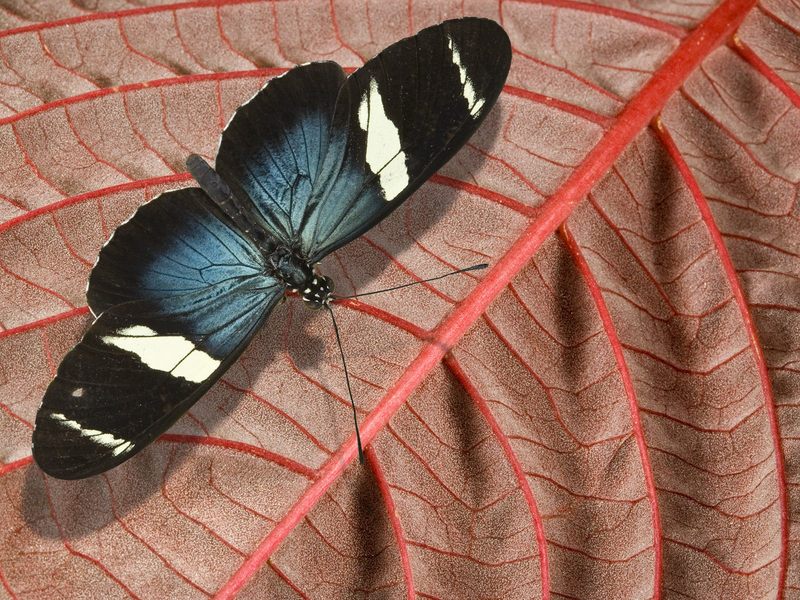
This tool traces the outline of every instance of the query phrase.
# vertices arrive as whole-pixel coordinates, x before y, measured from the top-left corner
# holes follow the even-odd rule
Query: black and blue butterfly
[[[348,77],[336,62],[318,62],[301,65],[274,79],[237,110],[222,134],[214,169],[195,154],[186,163],[199,186],[166,192],[143,206],[116,231],[101,251],[89,280],[86,299],[96,319],[78,345],[65,356],[36,416],[32,453],[40,467],[55,478],[74,479],[95,475],[124,462],[164,432],[210,388],[240,355],[281,298],[291,289],[313,307],[331,307],[333,283],[314,269],[321,259],[367,231],[388,215],[457,152],[478,127],[497,99],[510,69],[510,40],[500,26],[487,19],[461,18],[430,27],[390,46]]]

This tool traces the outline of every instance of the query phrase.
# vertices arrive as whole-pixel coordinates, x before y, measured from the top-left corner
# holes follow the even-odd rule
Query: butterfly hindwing
[[[119,227],[101,251],[90,276],[87,297],[90,308],[96,316],[114,305],[137,300],[165,298],[205,289],[219,281],[248,278],[264,271],[264,259],[254,244],[240,231],[229,223],[204,192],[198,188],[186,188],[167,192],[140,207],[133,217]]]
[[[256,222],[261,224],[279,242],[289,246],[299,236],[314,186],[319,178],[321,163],[326,151],[336,98],[345,80],[345,75],[340,66],[333,62],[318,62],[301,65],[272,80],[249,101],[237,109],[222,135],[215,166],[217,171]]]

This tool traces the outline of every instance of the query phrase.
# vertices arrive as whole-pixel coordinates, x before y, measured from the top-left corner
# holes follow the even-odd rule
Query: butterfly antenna
[[[344,369],[345,378],[349,397],[353,413],[358,449],[359,462],[364,465],[364,458],[355,404],[353,398],[349,376],[344,353],[337,324],[332,308],[327,303],[323,305],[327,308],[332,320],[337,344],[339,348],[342,362]]]
[[[385,289],[361,293],[348,296],[333,296],[335,300],[349,299],[392,291],[419,284],[438,280],[456,274],[471,271],[480,270],[488,267],[488,263],[481,263],[434,277]]]

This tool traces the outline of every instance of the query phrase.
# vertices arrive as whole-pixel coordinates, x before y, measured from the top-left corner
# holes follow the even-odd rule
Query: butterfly
[[[280,300],[291,290],[312,307],[330,309],[334,282],[314,269],[321,259],[361,235],[390,214],[463,146],[492,108],[504,85],[511,62],[509,37],[495,21],[470,17],[446,21],[392,44],[347,77],[336,62],[313,62],[295,67],[270,81],[236,112],[222,133],[214,168],[195,154],[186,163],[198,186],[168,191],[140,207],[106,242],[91,273],[86,298],[96,318],[80,342],[63,359],[37,413],[32,445],[34,458],[45,473],[61,479],[77,479],[99,474],[132,457],[167,429],[201,397],[238,358]]]

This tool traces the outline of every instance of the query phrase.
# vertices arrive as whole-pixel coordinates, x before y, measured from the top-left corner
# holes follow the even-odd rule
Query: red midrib
[[[433,368],[440,363],[444,356],[531,258],[543,242],[569,215],[577,204],[601,178],[622,152],[708,54],[730,36],[755,4],[754,0],[727,0],[711,13],[680,45],[676,51],[620,113],[615,123],[554,195],[539,208],[539,217],[535,219],[475,289],[442,323],[414,361],[362,424],[361,436],[365,445],[371,441]],[[250,580],[272,553],[310,511],[356,456],[355,436],[351,436],[321,469],[316,480],[219,591],[217,598],[231,598]]]

